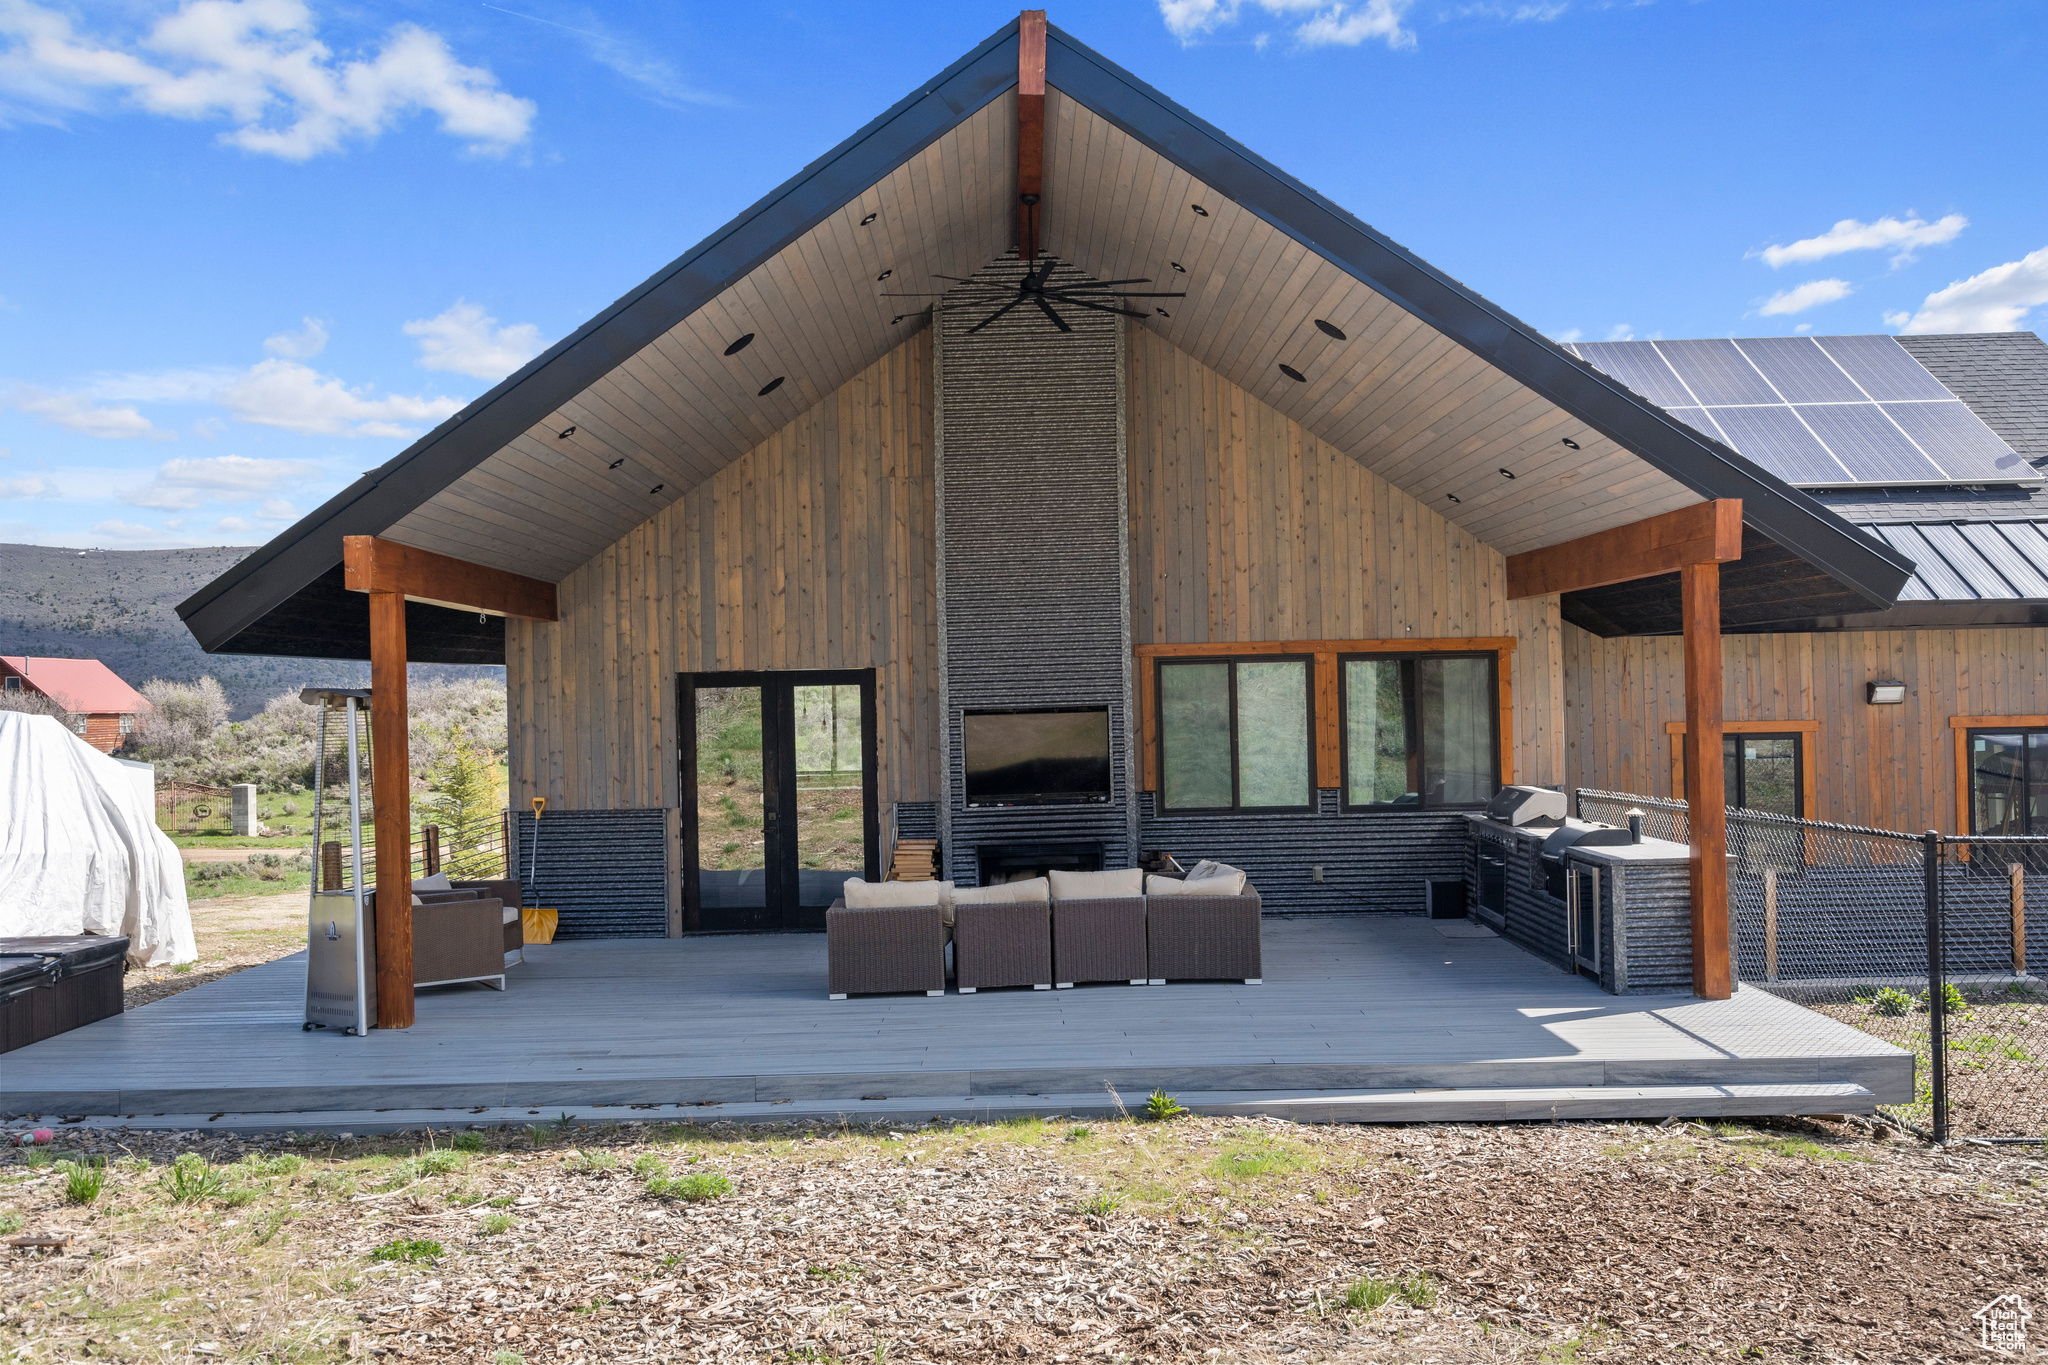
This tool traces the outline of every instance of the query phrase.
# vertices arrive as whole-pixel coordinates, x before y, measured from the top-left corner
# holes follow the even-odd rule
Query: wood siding
[[[2048,629],[2019,627],[1726,636],[1723,643],[1725,716],[1731,722],[1812,721],[1818,723],[1804,760],[1812,768],[1813,818],[1915,832],[1931,828],[1955,833],[1957,776],[1950,717],[1960,715],[2002,716],[2048,712]],[[1684,721],[1681,640],[1671,637],[1600,638],[1569,624],[1563,626],[1567,784],[1659,796],[1674,796],[1668,722]],[[1865,683],[1883,678],[1904,681],[1909,691],[1903,705],[1871,706],[1865,700]]]
[[[522,809],[535,794],[564,809],[622,809],[676,805],[675,675],[682,671],[876,668],[880,794],[883,801],[936,799],[938,766],[937,639],[933,511],[931,346],[925,330],[559,582],[559,624],[507,621],[507,672],[512,806]]]
[[[1517,780],[1542,783],[1563,781],[1561,625],[1556,597],[1508,601],[1503,555],[1145,328],[1127,331],[1127,432],[1133,642],[1140,644],[1201,644],[1285,640],[1517,638],[1512,677]]]

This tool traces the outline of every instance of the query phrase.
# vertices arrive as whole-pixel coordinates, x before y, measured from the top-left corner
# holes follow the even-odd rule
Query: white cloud
[[[96,404],[83,394],[53,392],[23,385],[16,387],[11,399],[12,406],[50,423],[91,436],[104,439],[128,439],[150,436],[165,436],[130,404]]]
[[[25,477],[10,479],[0,479],[0,499],[29,499],[55,496],[55,490],[44,480],[34,477]]]
[[[1550,3],[1527,3],[1515,5],[1484,3],[1463,5],[1449,12],[1451,18],[1489,18],[1512,22],[1551,22],[1569,11],[1570,6],[1562,0],[1554,0]]]
[[[687,85],[669,62],[650,54],[649,45],[643,40],[623,36],[603,28],[591,29],[577,28],[534,15],[486,3],[482,7],[570,33],[584,40],[584,47],[590,58],[647,91],[657,102],[672,107],[683,104],[728,105],[730,100]]]
[[[90,529],[93,534],[122,542],[147,542],[152,545],[166,543],[169,539],[159,529],[135,523],[116,520],[105,520],[93,525]]]
[[[402,332],[417,339],[421,352],[419,363],[426,369],[454,372],[492,381],[502,379],[544,349],[537,326],[527,323],[502,327],[478,305],[461,300],[434,318],[404,323]]]
[[[464,140],[472,151],[498,154],[526,140],[536,105],[506,93],[489,70],[461,64],[438,34],[408,23],[393,27],[373,57],[342,60],[314,36],[315,25],[304,0],[189,0],[137,39],[78,33],[69,14],[25,0],[0,1],[0,115],[54,121],[66,113],[95,111],[108,99],[123,99],[148,112],[183,119],[226,119],[235,125],[221,140],[245,150],[298,162],[339,148],[350,139],[372,140],[403,115],[419,110],[438,115],[443,132]]]
[[[1583,329],[1574,328],[1553,335],[1551,339],[1560,344],[1569,344],[1582,340],[1584,336]]]
[[[1866,224],[1853,218],[1840,220],[1825,233],[1784,245],[1769,246],[1750,255],[1759,256],[1774,269],[1796,263],[1807,263],[1858,250],[1890,250],[1894,267],[1912,261],[1914,248],[1951,242],[1969,225],[1966,216],[1952,213],[1930,224],[1914,215],[1904,220],[1888,216]]]
[[[1612,326],[1604,339],[1611,342],[1635,340],[1631,324],[1619,323]]]
[[[291,502],[280,498],[272,498],[264,501],[256,512],[259,519],[274,522],[289,522],[297,520],[301,513]]]
[[[1258,8],[1286,20],[1300,19],[1293,36],[1304,46],[1344,45],[1355,46],[1369,40],[1383,40],[1393,49],[1414,46],[1414,34],[1402,25],[1415,0],[1364,0],[1358,4],[1327,0],[1251,0]],[[1242,0],[1158,0],[1160,12],[1170,32],[1185,42],[1237,21]]]
[[[461,400],[394,395],[378,398],[371,396],[367,387],[356,389],[294,361],[275,358],[259,362],[219,394],[218,401],[235,417],[244,422],[311,434],[401,438],[416,435],[418,423],[435,424],[462,409]]]
[[[1759,307],[1759,313],[1764,316],[1788,315],[1840,300],[1853,292],[1851,284],[1843,280],[1831,278],[1811,281],[1775,294]]]
[[[210,528],[213,533],[249,534],[255,529],[252,524],[243,518],[230,516],[220,519]]]
[[[170,510],[191,510],[224,497],[231,501],[252,498],[269,493],[282,481],[310,479],[319,473],[317,466],[307,461],[259,459],[230,455],[215,457],[170,460],[161,464],[152,483],[120,494],[120,500],[128,505]]]
[[[329,338],[329,331],[323,320],[307,316],[298,332],[282,332],[268,337],[263,344],[264,350],[271,355],[294,359],[310,359],[324,350]]]
[[[1998,265],[1928,295],[1917,312],[1901,323],[1898,314],[1887,314],[1886,322],[1901,326],[1905,334],[2017,331],[2028,310],[2048,303],[2048,246],[2015,261]]]

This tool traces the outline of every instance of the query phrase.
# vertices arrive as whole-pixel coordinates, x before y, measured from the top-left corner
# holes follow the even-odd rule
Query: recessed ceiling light
[[[1517,477],[1512,471],[1504,467],[1498,469],[1498,472],[1504,477],[1511,480]]]
[[[1210,216],[1208,210],[1203,206],[1199,204],[1191,204],[1190,207],[1199,216],[1206,217]]]
[[[650,495],[656,495],[662,492],[665,487],[665,483],[655,485],[650,491]]]
[[[776,390],[785,382],[786,376],[777,376],[757,391],[757,397],[764,397]]]
[[[1462,500],[1454,493],[1447,493],[1446,496],[1449,501],[1455,504],[1461,503]]]
[[[1314,324],[1320,331],[1336,340],[1343,341],[1348,339],[1347,334],[1334,324],[1322,319],[1316,319]]]
[[[890,320],[890,325],[900,324],[904,320],[907,315],[897,315]]]
[[[1577,450],[1581,449],[1579,443],[1568,437],[1561,440],[1561,444],[1573,450]]]
[[[1170,263],[1172,269],[1178,273],[1187,273],[1186,268],[1180,263],[1176,261]]]
[[[725,348],[724,355],[730,357],[745,349],[755,338],[755,334],[750,332],[741,336]]]
[[[860,221],[859,225],[864,227],[870,225],[876,221],[878,217],[878,212],[869,212]]]
[[[893,273],[893,268],[886,269],[876,277],[876,282],[883,282],[890,278]]]
[[[1164,307],[1156,307],[1155,312],[1160,316],[1170,318],[1171,314]]]
[[[1278,367],[1284,375],[1297,382],[1306,382],[1306,376],[1301,372],[1288,364],[1282,363]]]
[[[615,460],[609,464],[608,469],[612,470],[616,470],[622,466],[624,462],[623,457]]]
[[[572,425],[558,433],[558,439],[566,439],[576,433],[577,429],[576,425]]]

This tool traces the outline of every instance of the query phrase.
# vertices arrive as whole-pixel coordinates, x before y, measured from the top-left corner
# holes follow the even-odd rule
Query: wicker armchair
[[[498,899],[506,910],[503,934],[504,942],[505,964],[523,963],[524,935],[522,916],[518,913],[523,904],[523,886],[517,879],[453,880],[450,885],[457,890],[476,890],[484,897]]]
[[[1248,881],[1239,895],[1148,895],[1146,899],[1147,940],[1150,980],[1156,985],[1171,980],[1237,979],[1249,984],[1262,984],[1261,899]]]
[[[412,906],[413,974],[416,987],[476,982],[505,990],[502,902],[469,891],[423,892],[420,905]],[[364,946],[366,969],[375,978],[375,892],[366,897],[368,913]]]
[[[842,1000],[853,994],[921,992],[931,997],[944,995],[946,930],[941,906],[901,906],[849,909],[842,898],[834,901],[826,915],[829,999]]]
[[[1143,986],[1148,981],[1147,902],[1143,896],[1104,898],[1061,899],[1052,901],[1053,969],[1056,987],[1066,989],[1078,982],[1120,981]]]
[[[961,994],[972,993],[984,987],[1032,986],[1035,990],[1053,988],[1051,910],[1046,900],[955,904],[954,944],[956,981]]]

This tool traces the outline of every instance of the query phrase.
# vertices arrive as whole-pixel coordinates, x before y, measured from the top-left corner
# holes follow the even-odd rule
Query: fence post
[[[512,825],[511,812],[509,807],[500,812],[501,834],[501,848],[503,867],[503,877],[508,878],[516,878],[516,868],[512,844]]]
[[[1927,945],[1930,1079],[1933,1116],[1932,1128],[1934,1142],[1946,1145],[1948,1138],[1948,1110],[1945,1069],[1946,982],[1943,958],[1943,920],[1941,898],[1942,835],[1931,829],[1923,835],[1923,855]]]
[[[439,872],[441,868],[440,830],[438,826],[428,825],[423,828],[425,874],[430,876]]]
[[[2012,930],[2012,963],[2015,976],[2024,977],[2028,969],[2025,916],[2024,866],[2016,862],[2009,865]]]
[[[1778,978],[1777,887],[1777,869],[1765,868],[1764,875],[1765,940],[1766,980],[1774,983]]]

